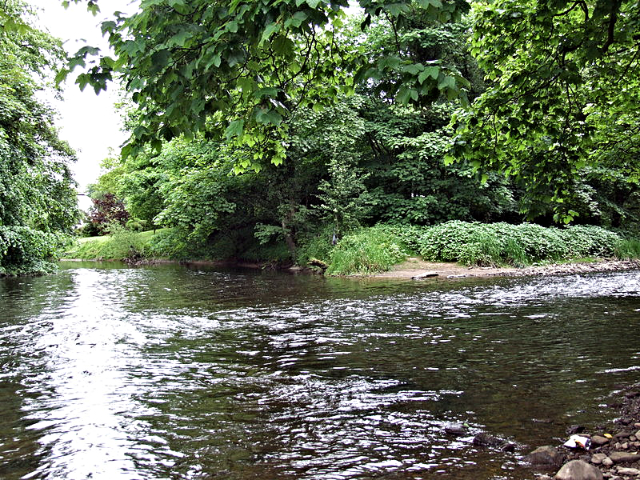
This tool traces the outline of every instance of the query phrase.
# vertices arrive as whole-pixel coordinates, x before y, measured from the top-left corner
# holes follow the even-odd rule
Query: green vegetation
[[[69,163],[74,160],[74,155],[67,144],[59,139],[53,124],[53,113],[36,95],[38,91],[46,87],[47,73],[59,65],[63,57],[60,42],[30,26],[28,22],[31,17],[29,8],[19,0],[0,1],[0,276],[51,272],[55,267],[54,261],[59,250],[68,242],[78,215],[74,185],[69,169]]]
[[[330,263],[326,274],[362,274],[386,271],[393,265],[405,260],[410,253],[407,247],[398,236],[393,234],[390,230],[383,227],[373,227],[356,232],[342,239],[330,255]]]
[[[520,267],[549,262],[573,262],[592,261],[597,258],[640,259],[640,240],[626,237],[597,226],[544,227],[533,224],[512,225],[504,223],[484,224],[477,222],[450,221],[439,225],[423,227],[391,225],[381,225],[360,229],[344,237],[333,247],[319,236],[299,251],[298,263],[302,265],[327,265],[326,273],[330,275],[355,275],[385,272],[411,255],[420,255],[427,261],[457,262],[470,266],[511,266]],[[198,249],[176,240],[175,232],[169,229],[136,233],[115,224],[109,236],[83,238],[64,255],[69,258],[127,260],[144,258],[218,260],[229,259],[229,245],[217,244],[208,249]],[[285,243],[272,243],[265,246],[256,241],[248,250],[235,257],[238,261],[287,263],[290,258]]]
[[[415,247],[425,260],[438,261],[454,261],[469,265],[483,265],[487,266],[504,265],[523,266],[542,261],[560,261],[587,257],[608,258],[614,257],[618,244],[623,240],[620,236],[603,228],[594,226],[573,226],[565,228],[547,228],[533,224],[514,225],[503,223],[486,224],[453,221],[426,229],[416,240]]]
[[[63,257],[66,258],[88,260],[118,260],[133,259],[152,256],[160,257],[164,257],[161,251],[152,251],[152,243],[156,235],[162,235],[163,231],[159,231],[155,233],[153,231],[141,232],[133,232],[114,224],[110,230],[110,234],[104,236],[80,238],[70,247],[64,252]]]
[[[216,2],[201,0],[143,0],[133,16],[117,15],[101,25],[115,52],[111,58],[86,45],[58,73],[58,81],[80,67],[79,85],[101,91],[114,76],[122,77],[128,95],[123,108],[130,139],[120,157],[103,160],[103,174],[90,191],[94,203],[84,235],[112,232],[109,241],[81,245],[78,255],[104,258],[145,256],[178,259],[231,259],[292,264],[328,264],[329,273],[369,272],[388,268],[412,251],[427,258],[477,264],[521,265],[574,258],[636,255],[640,210],[638,158],[640,154],[640,118],[637,111],[640,72],[638,3],[630,0],[571,2],[497,0],[489,3],[430,0],[359,0],[360,16],[346,16],[347,0],[279,0]],[[6,234],[6,228],[28,228],[61,241],[75,218],[64,150],[49,129],[35,136],[42,144],[23,155],[3,154],[0,199],[0,253],[12,262],[44,261],[55,252],[53,238]],[[22,24],[22,10],[3,6],[0,18],[4,37],[23,35],[5,56],[23,75],[5,75],[0,93],[20,91],[24,106],[14,111],[39,112],[37,105],[27,103],[34,87],[23,72],[43,71],[55,49],[18,49],[17,44],[37,46],[35,32]],[[142,242],[130,230],[165,229]],[[3,129],[23,125],[21,133],[29,133],[28,122],[16,123],[13,116]],[[102,0],[72,0],[96,10]],[[14,105],[3,97],[1,107]],[[5,214],[20,205],[19,214]]]

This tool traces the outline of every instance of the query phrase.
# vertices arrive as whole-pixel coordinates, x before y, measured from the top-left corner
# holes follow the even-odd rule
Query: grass
[[[63,258],[69,258],[85,260],[122,260],[134,256],[150,256],[152,243],[156,235],[160,234],[163,230],[140,232],[132,232],[121,228],[110,235],[94,237],[80,238],[63,254]]]
[[[330,264],[326,273],[332,275],[370,274],[389,270],[392,266],[405,260],[411,253],[399,236],[393,234],[390,230],[383,227],[372,227],[363,229],[353,234],[344,237],[332,251],[330,257]]]

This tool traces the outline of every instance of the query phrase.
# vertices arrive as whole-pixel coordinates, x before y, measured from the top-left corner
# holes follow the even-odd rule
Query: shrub
[[[344,237],[336,246],[330,256],[330,264],[326,274],[336,274],[341,275],[371,273],[386,271],[393,265],[402,261],[409,255],[410,251],[397,235],[393,234],[387,227],[373,227],[367,229],[363,229],[353,234]]]
[[[640,239],[633,238],[629,239],[620,239],[616,244],[615,249],[615,256],[618,258],[627,260],[630,259],[640,259]]]
[[[0,276],[7,275],[36,274],[50,273],[55,270],[56,266],[55,262],[58,251],[70,238],[64,234],[44,232],[24,226],[0,226]]]
[[[457,261],[469,265],[507,265],[522,266],[539,261],[555,261],[583,257],[612,257],[620,240],[619,235],[600,227],[590,226],[574,226],[562,229],[558,228],[547,228],[533,224],[512,225],[504,223],[484,224],[473,222],[451,221],[425,229],[417,241],[419,253],[428,261]]]

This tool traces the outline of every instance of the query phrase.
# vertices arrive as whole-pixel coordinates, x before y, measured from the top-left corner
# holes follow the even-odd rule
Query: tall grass
[[[404,260],[411,253],[399,237],[384,227],[373,227],[364,229],[343,238],[332,251],[330,257],[330,264],[326,273],[331,275],[364,274],[380,272],[389,270],[391,266]]]
[[[640,239],[630,239],[622,239],[616,244],[615,251],[616,257],[626,260],[636,259],[640,259]]]

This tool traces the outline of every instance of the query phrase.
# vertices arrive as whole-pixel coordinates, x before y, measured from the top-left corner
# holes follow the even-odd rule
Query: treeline
[[[126,127],[131,136],[118,158],[104,160],[105,172],[91,191],[94,207],[83,227],[85,235],[114,232],[125,239],[122,229],[162,229],[148,253],[180,258],[229,258],[305,263],[312,259],[330,258],[330,251],[362,227],[388,225],[411,229],[453,221],[590,225],[637,234],[640,214],[639,170],[640,120],[636,100],[640,91],[639,2],[562,2],[497,0],[491,3],[435,0],[356,1],[363,11],[360,17],[347,16],[348,0],[300,0],[213,2],[206,0],[157,0],[142,3],[134,15],[117,14],[101,26],[114,51],[108,54],[86,45],[59,70],[63,55],[59,42],[29,26],[30,11],[21,0],[0,2],[0,275],[48,270],[78,217],[68,165],[74,155],[52,128],[52,112],[35,98],[36,91],[45,87],[53,70],[59,83],[75,68],[85,69],[76,78],[80,87],[105,88],[110,79],[120,78],[125,89]],[[74,0],[94,11],[106,2]]]
[[[79,217],[74,183],[68,166],[76,157],[67,144],[59,139],[54,123],[54,113],[37,95],[38,91],[46,88],[50,72],[61,66],[64,59],[64,53],[58,40],[30,26],[29,21],[34,14],[23,2],[11,0],[0,2],[0,276],[49,272],[55,269],[56,254],[71,240],[71,235]]]
[[[342,237],[363,227],[380,224],[426,226],[454,220],[519,223],[531,219],[542,225],[552,225],[556,205],[526,194],[526,185],[497,171],[482,175],[463,159],[447,165],[444,160],[454,141],[451,117],[461,106],[460,99],[437,94],[426,107],[403,105],[388,96],[386,88],[393,78],[382,77],[354,84],[355,94],[339,97],[332,106],[298,109],[288,124],[285,160],[277,165],[255,154],[260,145],[239,147],[235,141],[198,135],[194,138],[180,137],[164,143],[160,152],[149,147],[132,157],[105,160],[104,173],[91,192],[95,204],[90,223],[84,228],[87,235],[106,233],[112,221],[138,229],[172,228],[156,238],[157,252],[176,258],[231,258],[261,261],[293,261],[304,265],[312,258],[328,258],[329,251]],[[489,87],[468,49],[469,20],[442,24],[416,14],[397,39],[390,21],[378,20],[363,36],[359,20],[353,21],[344,42],[375,65],[400,41],[414,61],[435,62],[462,73],[469,81],[467,96],[472,100]],[[562,207],[573,212],[576,223],[631,230],[639,224],[638,187],[615,168],[583,169]],[[136,110],[129,117],[129,128],[137,128]]]

